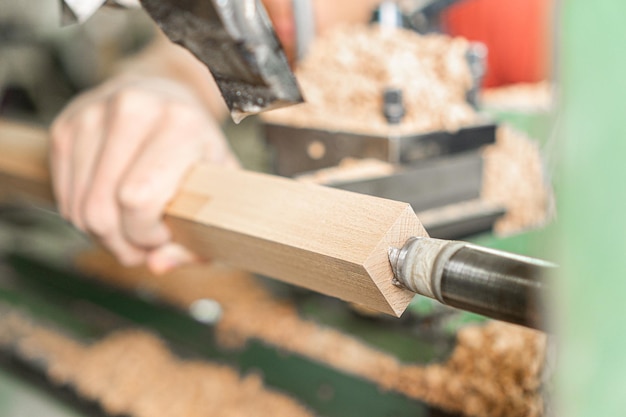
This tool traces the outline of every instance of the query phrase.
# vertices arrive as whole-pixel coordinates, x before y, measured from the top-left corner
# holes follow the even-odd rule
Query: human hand
[[[173,81],[159,78],[118,78],[80,96],[67,106],[52,125],[50,158],[53,187],[60,213],[80,229],[94,236],[127,267],[145,263],[153,272],[161,273],[193,260],[193,255],[181,246],[172,242],[170,232],[162,220],[164,208],[177,191],[179,184],[191,167],[200,160],[238,168],[238,162],[231,152],[219,126],[205,107],[189,88]]]

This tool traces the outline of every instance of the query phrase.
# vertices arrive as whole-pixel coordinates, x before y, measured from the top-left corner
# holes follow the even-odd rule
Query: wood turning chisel
[[[172,41],[186,48],[207,66],[216,82],[234,120],[238,122],[248,115],[302,102],[301,93],[265,9],[259,0],[141,0],[142,6]]]
[[[142,7],[159,26],[171,41],[184,47],[206,66],[212,75],[230,111],[234,121],[238,122],[248,115],[268,110],[300,103],[304,100],[263,4],[258,0],[140,0]],[[104,4],[124,5],[132,2],[117,0],[64,0],[64,11],[74,16],[74,20],[82,22]]]

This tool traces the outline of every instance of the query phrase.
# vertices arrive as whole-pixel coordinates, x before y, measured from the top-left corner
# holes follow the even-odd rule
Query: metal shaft
[[[555,265],[544,261],[480,247],[462,242],[450,241],[426,238],[411,238],[401,249],[390,249],[390,258],[397,284],[407,288],[419,294],[434,298],[447,305],[487,316],[492,318],[539,329],[543,327],[541,301],[545,288],[544,278]]]

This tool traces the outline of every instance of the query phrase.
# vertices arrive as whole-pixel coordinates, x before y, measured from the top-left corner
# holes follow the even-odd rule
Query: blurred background
[[[238,125],[227,119],[221,126],[245,168],[409,202],[431,236],[468,242],[556,262],[561,267],[548,281],[549,295],[544,300],[547,333],[490,320],[417,296],[402,319],[392,319],[323,296],[217,264],[189,267],[157,278],[142,268],[126,269],[49,211],[8,197],[0,208],[0,414],[8,416],[126,416],[195,415],[446,416],[620,415],[626,407],[626,397],[621,395],[626,362],[621,359],[626,343],[619,326],[625,272],[622,252],[626,249],[623,143],[626,131],[621,103],[625,89],[626,58],[619,48],[626,32],[620,18],[626,10],[619,2],[561,2],[546,0],[410,0],[334,5],[330,2],[294,0],[285,12],[300,30],[293,45],[284,45],[307,101],[305,105],[249,118]],[[62,25],[64,9],[55,0],[0,1],[0,134],[26,141],[39,135],[74,96],[105,81],[153,41],[159,29],[140,8],[103,7],[81,24]],[[315,37],[335,6],[351,24]]]

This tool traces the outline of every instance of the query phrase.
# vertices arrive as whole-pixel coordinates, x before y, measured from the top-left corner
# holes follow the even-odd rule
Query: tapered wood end
[[[383,312],[400,317],[409,305],[415,294],[412,292],[393,285],[393,274],[388,257],[388,248],[393,247],[400,248],[409,238],[415,236],[429,236],[415,214],[411,207],[407,204],[406,208],[400,215],[367,259],[363,265],[369,275],[378,288],[382,297],[387,305],[379,309]]]

